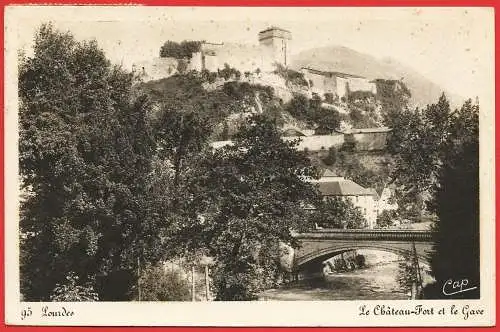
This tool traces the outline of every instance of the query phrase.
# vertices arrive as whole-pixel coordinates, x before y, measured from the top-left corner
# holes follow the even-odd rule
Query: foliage
[[[434,252],[431,256],[431,261],[432,274],[436,280],[436,284],[426,291],[426,296],[433,298],[440,298],[444,296],[438,289],[447,280],[457,275],[461,278],[467,278],[470,285],[480,285],[480,257],[479,238],[480,234],[479,205],[479,106],[474,104],[469,100],[458,110],[450,114],[447,129],[447,137],[441,146],[441,166],[437,173],[437,180],[433,188],[433,200],[430,207],[437,215],[439,219],[435,229],[435,241]],[[480,288],[459,294],[454,298],[479,298]]]
[[[294,148],[295,142],[283,142],[274,124],[270,119],[262,115],[256,115],[249,118],[233,139],[234,145],[221,148],[206,155],[204,159],[198,162],[199,170],[192,177],[191,188],[199,188],[196,195],[192,195],[191,204],[203,210],[203,223],[192,217],[181,231],[190,248],[208,248],[209,254],[216,259],[215,282],[217,300],[238,300],[255,298],[257,292],[265,287],[264,279],[271,281],[279,275],[279,259],[280,251],[276,247],[280,241],[289,244],[296,245],[290,230],[302,231],[311,227],[302,204],[309,204],[318,200],[318,193],[310,183],[304,181],[305,178],[317,175],[305,155]]]
[[[186,60],[181,59],[178,61],[177,68],[177,72],[181,74],[185,74],[188,68],[188,64]]]
[[[328,153],[326,157],[322,158],[323,162],[328,166],[331,166],[335,164],[337,160],[337,153],[338,155],[337,149],[333,146],[329,148]]]
[[[353,181],[366,188],[374,188],[377,192],[381,192],[389,180],[389,164],[385,158],[380,162],[378,169],[374,170],[367,167],[360,160],[360,156],[357,152],[349,151],[352,150],[345,145],[338,150],[329,151],[329,155],[334,156],[335,162],[329,165],[337,174]],[[328,161],[329,156],[325,158]]]
[[[192,54],[198,52],[201,50],[202,41],[187,41],[185,40],[181,42],[176,42],[168,40],[161,46],[160,51],[160,57],[171,57],[177,59],[182,59],[191,58]]]
[[[293,96],[293,97],[287,105],[286,104],[285,110],[297,119],[301,120],[307,118],[309,115],[309,101],[307,97],[303,95],[299,94],[298,94]]]
[[[374,92],[368,91],[363,91],[359,90],[361,91],[354,91],[349,93],[348,97],[348,101],[352,103],[352,102],[356,102],[360,101],[365,102],[374,101],[375,99],[375,94],[372,93]]]
[[[392,122],[394,114],[398,114],[400,112],[408,109],[408,104],[411,97],[411,91],[407,87],[405,83],[400,80],[391,80],[377,79],[375,81],[377,89],[377,98],[381,104],[383,112],[383,116],[385,123],[385,125],[391,128],[393,127]]]
[[[234,78],[239,79],[241,76],[241,72],[235,68],[231,67],[226,63],[225,62],[224,67],[222,70],[218,69],[217,74],[218,76],[223,78],[226,80],[228,80],[234,77]]]
[[[428,105],[425,109],[403,110],[392,114],[392,131],[387,143],[387,151],[392,155],[394,167],[391,176],[393,182],[400,188],[399,197],[406,202],[417,201],[419,195],[430,191],[437,180],[438,173],[441,168],[443,160],[442,155],[444,144],[449,138],[449,127],[452,114],[449,103],[443,94],[436,104]]]
[[[286,80],[286,81],[299,86],[306,86],[308,85],[307,81],[304,77],[304,74],[302,73],[286,67],[283,65],[279,63],[275,63],[275,68],[274,73],[280,76]]]
[[[332,110],[321,108],[321,99],[316,94],[310,101],[305,95],[297,94],[285,105],[284,109],[294,117],[299,120],[304,121],[310,125],[316,125],[316,134],[330,134],[340,125],[340,116],[337,110]]]
[[[356,152],[357,146],[357,142],[354,137],[350,139],[346,139],[342,145],[340,149],[340,151],[345,152],[352,153]]]
[[[367,102],[360,104],[351,102],[347,104],[348,106],[349,114],[349,118],[351,125],[355,128],[368,128],[379,127],[379,121],[378,116],[376,112],[376,105],[372,102]]]
[[[446,280],[458,275],[479,286],[479,190],[478,186],[479,172],[478,140],[479,132],[479,106],[467,101],[460,109],[452,111],[446,98],[443,94],[436,104],[429,105],[425,108],[396,113],[392,121],[393,131],[387,148],[393,155],[394,162],[392,176],[394,183],[398,185],[400,196],[405,202],[426,202],[430,211],[436,213],[439,219],[435,229],[435,249],[431,257],[432,273],[437,283],[426,290],[426,297],[438,297],[443,296],[439,288]],[[479,291],[465,293],[460,296],[478,298]]]
[[[398,218],[397,212],[393,210],[385,210],[377,216],[376,224],[378,228],[382,228],[389,227],[394,225],[394,221]]]
[[[66,277],[66,282],[63,284],[57,284],[50,297],[50,301],[63,302],[79,302],[98,301],[98,294],[94,290],[92,282],[88,282],[84,285],[79,285],[77,284],[79,277],[74,273],[70,271]]]
[[[20,127],[19,157],[22,188],[26,193],[26,199],[22,202],[20,226],[23,239],[21,249],[25,258],[21,269],[22,291],[26,300],[47,300],[57,284],[62,284],[71,270],[83,284],[94,281],[100,299],[126,299],[136,278],[135,267],[138,260],[157,260],[161,254],[161,248],[158,244],[161,225],[152,212],[155,208],[150,206],[146,184],[151,168],[151,159],[156,149],[147,117],[149,107],[147,101],[140,97],[130,100],[133,75],[111,65],[95,41],[78,42],[68,33],[57,32],[51,25],[42,25],[36,34],[33,57],[23,57],[19,67]]]
[[[398,264],[398,270],[397,279],[400,286],[404,291],[406,293],[411,292],[411,288],[413,283],[418,283],[416,272],[415,264],[414,259],[411,254],[402,254],[402,260]]]
[[[312,114],[313,119],[317,126],[314,134],[321,135],[327,135],[332,133],[335,129],[339,127],[340,119],[339,112],[335,110],[330,110],[319,107],[315,109],[312,109],[316,112]]]
[[[355,261],[355,263],[358,268],[362,268],[366,267],[366,258],[365,256],[361,254],[357,254],[354,259]]]
[[[316,223],[319,226],[326,228],[349,229],[357,229],[366,227],[366,221],[360,209],[354,206],[350,200],[334,196],[336,197],[326,197],[322,203],[318,205],[316,210],[313,214],[312,218]]]
[[[156,109],[158,110],[153,116],[153,122],[158,122],[166,109],[188,110],[191,112],[197,113],[199,117],[203,119],[205,126],[216,133],[218,127],[226,121],[229,115],[234,114],[241,113],[248,110],[252,107],[256,107],[256,94],[265,110],[273,99],[273,91],[271,87],[258,85],[252,85],[246,82],[237,82],[233,81],[225,82],[222,89],[217,89],[212,91],[208,91],[203,88],[204,74],[198,75],[195,73],[190,72],[184,75],[175,75],[168,78],[157,81],[153,81],[137,85],[136,90],[140,93],[146,93],[153,104],[157,105]],[[220,130],[222,133],[222,125]]]
[[[334,94],[332,93],[325,93],[324,96],[325,101],[328,103],[333,104],[335,102],[334,98]]]
[[[181,270],[177,269],[173,270],[166,268],[161,264],[149,266],[141,273],[141,275],[139,282],[141,286],[141,301],[186,301],[190,300],[190,285],[187,279],[182,276]]]

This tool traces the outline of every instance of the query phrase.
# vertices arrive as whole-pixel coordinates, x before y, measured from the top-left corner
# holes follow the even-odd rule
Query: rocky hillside
[[[319,70],[343,72],[362,76],[372,79],[380,78],[383,79],[403,79],[403,81],[412,93],[412,104],[419,106],[423,106],[435,102],[444,91],[453,104],[458,104],[462,102],[462,97],[451,94],[416,71],[409,67],[393,59],[379,59],[370,55],[358,52],[349,48],[341,46],[327,46],[303,51],[293,57],[292,62],[292,67],[297,70],[303,67],[311,67]]]

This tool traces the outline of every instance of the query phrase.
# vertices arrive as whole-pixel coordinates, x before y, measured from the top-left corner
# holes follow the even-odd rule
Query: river
[[[336,273],[321,277],[310,279],[301,280],[277,289],[271,289],[261,293],[259,299],[264,301],[269,300],[291,301],[297,300],[396,300],[409,299],[409,296],[401,287],[398,281],[399,262],[401,258],[395,255],[382,255],[370,252],[364,252],[365,257],[367,257],[367,267],[348,272]],[[424,281],[428,281],[428,276],[424,276]]]

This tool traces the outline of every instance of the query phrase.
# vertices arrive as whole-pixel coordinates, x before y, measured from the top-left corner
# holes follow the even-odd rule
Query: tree
[[[394,158],[392,181],[397,184],[400,192],[400,202],[419,202],[426,203],[428,209],[439,217],[434,229],[434,251],[430,257],[432,272],[436,282],[425,290],[425,297],[439,298],[443,296],[441,289],[443,284],[450,278],[467,278],[470,284],[479,285],[479,141],[479,105],[473,105],[469,99],[460,109],[452,111],[446,98],[443,94],[436,104],[429,105],[423,110],[417,109],[397,114],[393,119],[393,131],[387,147]],[[458,295],[462,297],[479,298],[479,289]],[[414,210],[421,211],[421,207],[417,206]]]
[[[449,132],[449,122],[452,116],[452,112],[448,101],[443,93],[436,104],[429,105],[424,109],[405,110],[392,113],[392,131],[387,143],[387,151],[392,155],[393,163],[391,175],[391,181],[399,187],[398,204],[403,207],[406,203],[422,201],[421,196],[427,196],[436,182],[438,173],[442,165],[442,158],[443,144],[448,140]],[[421,205],[417,209],[422,209]]]
[[[468,279],[470,285],[477,285],[478,289],[454,295],[453,298],[479,298],[480,293],[479,204],[479,106],[474,104],[469,100],[461,108],[450,115],[450,119],[448,123],[447,138],[441,147],[441,167],[437,174],[437,181],[433,188],[433,199],[431,203],[431,210],[435,212],[439,218],[435,228],[434,249],[430,259],[432,274],[436,280],[435,284],[424,290],[426,296],[432,298],[440,298],[444,297],[441,290],[443,284],[450,278]]]
[[[318,205],[317,210],[313,214],[312,218],[318,226],[326,228],[349,229],[357,229],[366,227],[366,220],[362,214],[360,209],[354,206],[350,200],[335,196],[333,197],[327,197],[322,203]]]
[[[377,93],[377,99],[379,100],[382,107],[382,115],[386,126],[392,128],[393,126],[392,122],[395,116],[396,115],[404,111],[408,110],[408,106],[411,96],[411,92],[403,81],[399,80],[390,80],[379,79],[375,80]]]
[[[130,99],[133,75],[110,63],[95,41],[77,42],[71,34],[58,32],[49,23],[41,26],[36,35],[33,56],[22,58],[19,65],[20,127],[19,158],[22,189],[25,195],[21,205],[20,221],[22,262],[21,270],[22,290],[25,300],[48,300],[56,286],[63,284],[71,272],[79,279],[71,279],[82,286],[91,283],[101,299],[127,299],[133,296],[138,264],[147,260],[155,261],[160,255],[159,236],[162,222],[154,218],[147,191],[147,181],[151,168],[151,160],[156,147],[147,118],[149,107],[145,98]]]
[[[396,211],[390,210],[385,210],[377,216],[376,224],[378,228],[383,228],[393,226],[394,224],[395,219],[398,217]]]
[[[187,41],[185,40],[180,43],[168,40],[162,45],[160,49],[160,57],[170,57],[178,59],[190,59],[193,53],[200,52],[203,41]]]
[[[178,73],[183,74],[185,74],[188,68],[188,62],[186,61],[187,60],[181,59],[178,61],[177,68]]]
[[[337,161],[337,157],[338,153],[337,149],[333,146],[331,146],[328,151],[328,153],[326,157],[322,158],[323,162],[327,165],[330,166],[334,165]]]
[[[330,110],[319,107],[315,109],[313,114],[314,120],[317,124],[316,130],[316,134],[321,135],[327,135],[331,134],[334,130],[338,128],[340,123],[340,115],[338,111],[334,110]]]
[[[187,301],[191,298],[190,287],[188,280],[182,276],[181,270],[179,268],[173,269],[167,269],[161,264],[149,266],[142,271],[140,279],[141,287],[141,300],[146,301]]]
[[[84,285],[78,285],[78,277],[71,271],[66,278],[68,280],[63,284],[57,284],[53,292],[50,297],[50,301],[65,302],[77,302],[86,301],[86,302],[98,300],[98,294],[94,290],[94,285],[92,282],[88,282]]]
[[[293,116],[298,119],[302,120],[308,117],[309,109],[309,101],[307,97],[299,94],[294,96],[293,97],[288,104],[285,109],[287,111]]]
[[[191,198],[191,204],[204,207],[203,220],[190,219],[188,224],[181,232],[193,248],[207,248],[210,255],[216,260],[214,282],[217,300],[246,300],[256,298],[258,292],[271,285],[279,274],[279,241],[293,245],[297,244],[290,231],[302,231],[312,227],[302,206],[316,201],[318,197],[316,189],[304,179],[317,175],[306,156],[294,148],[295,142],[286,142],[282,140],[272,120],[262,115],[256,115],[247,119],[233,139],[234,145],[221,148],[206,156],[200,163],[198,174],[192,176],[194,188],[204,188]]]

